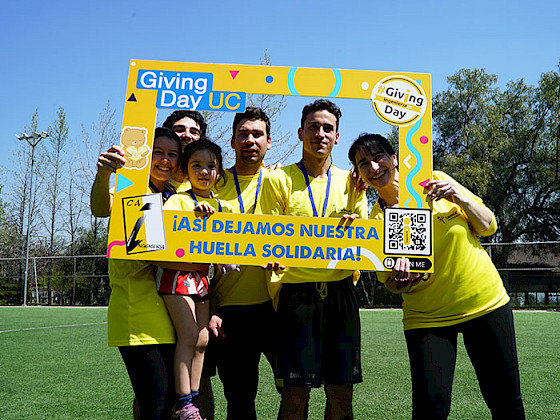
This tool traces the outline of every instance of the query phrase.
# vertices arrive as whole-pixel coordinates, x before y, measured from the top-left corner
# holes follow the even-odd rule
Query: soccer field
[[[126,372],[117,349],[106,347],[106,308],[12,307],[0,307],[0,419],[40,418],[45,419],[132,419],[131,405],[133,396]],[[401,310],[382,310],[378,311],[362,311],[362,347],[364,383],[355,386],[355,419],[409,419],[411,411],[409,369],[401,323]],[[519,311],[515,315],[523,394],[528,419],[560,419],[560,313]],[[461,344],[454,384],[451,419],[489,419],[490,415],[481,397],[473,369]],[[267,420],[276,418],[279,399],[273,385],[272,373],[263,358],[261,365],[261,378],[257,403],[259,418]],[[312,390],[309,419],[322,419],[324,402],[322,390]],[[216,419],[225,419],[225,403],[219,381],[214,377],[213,382],[216,399]]]

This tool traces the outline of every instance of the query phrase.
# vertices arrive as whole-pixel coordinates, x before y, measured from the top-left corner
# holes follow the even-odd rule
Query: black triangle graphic
[[[129,96],[128,101],[132,101],[136,102],[137,100],[133,92],[130,97]]]

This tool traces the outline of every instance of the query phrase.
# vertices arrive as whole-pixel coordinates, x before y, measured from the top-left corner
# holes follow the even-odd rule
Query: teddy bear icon
[[[149,147],[146,145],[147,139],[147,134],[148,130],[146,128],[130,127],[124,127],[121,137],[121,141],[125,154],[126,162],[123,167],[138,169],[142,169],[146,165],[150,151]]]

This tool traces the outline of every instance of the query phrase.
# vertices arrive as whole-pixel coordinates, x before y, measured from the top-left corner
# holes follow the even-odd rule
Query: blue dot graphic
[[[266,80],[266,82],[270,84],[271,83],[273,82],[274,78],[270,75],[268,76],[267,76],[265,80]]]

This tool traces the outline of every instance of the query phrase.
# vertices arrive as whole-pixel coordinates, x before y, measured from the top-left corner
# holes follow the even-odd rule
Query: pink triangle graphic
[[[419,185],[425,188],[427,183],[431,180],[429,178],[427,179],[426,180],[419,183]]]
[[[230,73],[233,79],[235,79],[239,72],[240,71],[230,71]]]

